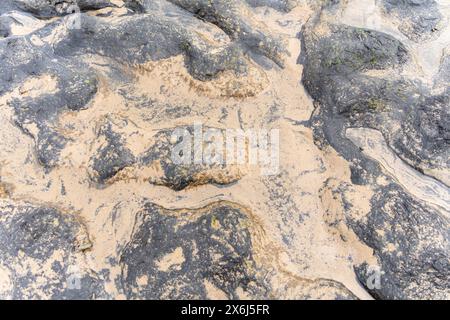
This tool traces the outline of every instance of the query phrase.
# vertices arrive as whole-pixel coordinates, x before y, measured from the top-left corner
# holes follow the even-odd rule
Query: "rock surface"
[[[442,0],[409,1],[207,0],[5,0],[0,2],[0,231],[0,299],[450,299],[450,93],[449,89],[450,7]],[[241,146],[231,132],[247,134]],[[251,148],[258,148],[257,161],[252,163]],[[246,156],[239,159],[240,148],[249,148]]]

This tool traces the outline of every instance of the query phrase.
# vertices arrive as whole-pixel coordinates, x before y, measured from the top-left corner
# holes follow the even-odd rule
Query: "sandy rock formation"
[[[448,299],[450,295],[450,177],[449,4],[444,0],[408,1],[207,0],[4,0],[0,2],[0,234],[0,299]],[[219,155],[228,161],[206,162],[213,143],[226,146],[228,130],[276,132],[278,147],[269,150],[271,161],[233,163],[228,152]],[[258,155],[264,154],[267,141],[257,140]],[[198,162],[176,162],[195,156]],[[176,149],[181,142],[188,143],[187,149]],[[212,131],[215,138],[204,139]]]

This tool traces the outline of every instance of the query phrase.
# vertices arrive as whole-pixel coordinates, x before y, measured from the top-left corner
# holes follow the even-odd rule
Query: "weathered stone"
[[[251,49],[262,53],[272,60],[280,66],[284,64],[283,60],[285,55],[285,50],[280,40],[274,39],[265,32],[257,27],[256,23],[243,17],[235,13],[240,12],[245,13],[248,9],[245,2],[241,0],[197,0],[193,1],[181,0],[171,0],[169,1],[181,7],[218,26],[228,34],[232,39],[239,40]]]
[[[380,285],[368,289],[374,297],[382,299],[447,299],[450,292],[450,226],[447,218],[432,208],[415,200],[398,187],[392,185],[378,193],[372,200],[372,210],[368,217],[362,221],[354,221],[350,223],[360,238],[374,249],[380,265]],[[356,266],[356,273],[362,284],[367,287],[368,281],[375,271],[370,269],[368,264]]]
[[[263,297],[266,289],[256,277],[255,263],[252,257],[252,243],[250,231],[246,225],[249,221],[244,211],[238,207],[225,203],[214,204],[207,208],[182,212],[169,211],[150,203],[137,215],[134,232],[121,257],[121,263],[124,271],[122,276],[127,296],[131,298],[162,299],[204,299],[208,297],[207,282],[229,298],[238,298],[237,289],[250,293],[254,297]]]
[[[127,147],[120,134],[114,130],[110,122],[107,122],[101,126],[97,135],[99,141],[103,141],[100,146],[95,145],[97,152],[92,157],[90,163],[92,174],[91,178],[102,186],[115,181],[125,179],[142,179],[147,180],[151,183],[165,186],[177,191],[196,186],[210,184],[226,185],[238,181],[244,173],[240,170],[236,164],[227,164],[225,157],[220,161],[213,159],[212,163],[203,163],[203,152],[201,155],[201,163],[194,163],[194,155],[193,151],[194,141],[193,137],[194,133],[194,127],[179,127],[172,130],[161,130],[155,135],[153,144],[145,151],[140,154],[133,154]],[[140,174],[140,170],[144,171],[147,167],[156,169],[151,176],[144,176]],[[204,127],[201,134],[210,128],[223,136],[224,130]],[[182,154],[184,143],[188,144],[189,154]],[[179,154],[174,154],[176,146],[179,145]],[[185,132],[187,136],[176,134],[179,129],[178,133]],[[208,142],[204,142],[204,148],[208,147]],[[122,171],[128,169],[127,173]]]
[[[330,141],[343,137],[340,127],[359,126],[377,128],[383,133],[389,144],[403,160],[422,171],[430,169],[449,166],[448,159],[450,147],[448,138],[449,104],[449,94],[433,95],[420,83],[403,78],[389,79],[363,74],[369,70],[385,70],[404,65],[408,60],[408,54],[404,46],[398,41],[387,35],[378,32],[347,27],[337,27],[324,24],[319,27],[330,28],[330,34],[320,38],[314,38],[314,26],[310,29],[306,28],[303,37],[305,52],[302,58],[305,66],[303,83],[314,99],[321,103],[320,115],[325,117],[325,122],[321,128]],[[339,142],[331,143],[335,148]]]
[[[33,299],[91,299],[116,298],[139,299],[352,299],[373,297],[377,299],[449,299],[449,229],[448,215],[450,151],[450,92],[448,88],[448,54],[438,36],[448,31],[436,0],[377,1],[361,13],[348,6],[356,3],[347,1],[247,0],[6,0],[0,1],[0,192],[0,298]],[[200,136],[213,128],[219,135],[217,140],[224,148],[226,129],[279,128],[281,144],[278,174],[261,177],[247,161],[237,164],[205,154],[211,140],[194,141],[195,123],[204,122]],[[374,267],[380,268],[380,286],[373,286]],[[300,52],[303,69],[294,62],[288,55]],[[426,40],[430,42],[429,55],[418,51]],[[190,147],[178,148],[183,141]],[[391,27],[397,27],[409,40]]]
[[[439,11],[437,3],[435,0],[384,0],[383,2],[386,12],[402,19],[402,23],[399,27],[400,31],[413,41],[419,42],[433,37],[440,29],[439,24],[442,18],[442,15]]]
[[[378,179],[385,174],[377,162],[363,155],[364,150],[348,142],[345,132],[347,128],[356,127],[372,128],[381,131],[388,145],[401,159],[421,172],[429,173],[434,169],[449,168],[449,96],[446,91],[434,95],[422,82],[395,75],[392,71],[399,72],[410,62],[409,55],[404,45],[392,37],[380,32],[330,24],[318,17],[306,26],[302,35],[303,51],[301,61],[304,65],[303,83],[315,101],[317,107],[312,119],[317,144],[322,147],[330,145],[352,163],[352,182],[357,184],[378,186]],[[449,293],[448,221],[445,209],[432,207],[413,198],[394,182],[388,187],[376,186],[377,192],[371,199],[372,208],[367,218],[356,219],[348,213],[348,223],[361,239],[374,250],[381,268],[381,287],[368,286],[368,282],[374,275],[374,271],[368,263],[355,267],[359,280],[376,299],[446,299]],[[331,13],[325,7],[324,16]],[[352,204],[349,200],[347,204],[349,212]]]
[[[79,247],[83,241],[90,241],[82,225],[73,217],[48,207],[40,207],[25,203],[18,203],[2,201],[0,205],[0,260],[0,266],[8,271],[11,286],[2,292],[5,296],[1,298],[24,299],[42,299],[46,298],[59,299],[89,299],[104,296],[102,286],[99,280],[89,275],[88,270],[82,270],[77,258]]]
[[[14,3],[14,0],[4,0],[0,2],[0,15],[2,14],[10,11],[16,9],[16,7]]]
[[[99,9],[107,7],[111,7],[115,6],[113,2],[109,0],[67,0],[63,1],[57,0],[13,0],[16,5],[21,9],[25,11],[29,12],[37,16],[45,18],[57,16],[61,16],[78,12],[82,10]]]
[[[107,182],[107,180],[115,176],[122,169],[135,163],[135,159],[130,150],[125,147],[120,135],[113,131],[110,123],[106,123],[99,129],[98,138],[105,142],[102,147],[101,146],[91,160],[92,164],[92,168],[95,173],[94,180],[103,184]]]
[[[169,187],[175,190],[181,190],[191,186],[210,184],[215,184],[226,185],[238,181],[243,173],[239,170],[235,164],[227,164],[226,159],[223,154],[219,155],[223,158],[220,161],[209,164],[204,162],[204,153],[200,154],[203,163],[194,163],[194,127],[179,127],[173,130],[164,130],[158,133],[155,138],[156,142],[153,146],[142,155],[141,160],[142,165],[148,166],[155,165],[162,168],[164,173],[159,183]],[[181,147],[183,143],[190,145],[191,154],[180,155],[179,159],[187,162],[177,163],[174,159],[172,152],[178,143]],[[173,133],[177,130],[186,130],[187,136],[183,138]],[[224,137],[224,131],[216,128],[208,128],[206,127],[201,130],[204,135],[204,130],[213,129]],[[178,141],[172,141],[173,137],[178,137]],[[204,150],[208,144],[204,144],[203,146]],[[183,141],[183,139],[188,139],[191,141]],[[223,150],[225,149],[225,145],[222,145]]]
[[[246,0],[249,5],[252,6],[256,7],[265,6],[273,8],[277,10],[288,12],[293,9],[297,4],[298,6],[298,0]]]

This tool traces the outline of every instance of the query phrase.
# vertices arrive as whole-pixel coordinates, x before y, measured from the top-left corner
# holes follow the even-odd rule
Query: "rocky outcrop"
[[[353,222],[356,233],[374,249],[381,266],[380,287],[369,289],[374,297],[385,299],[446,299],[450,282],[448,271],[450,267],[449,247],[450,243],[449,222],[447,217],[443,217],[439,212],[415,200],[399,188],[395,186],[390,186],[372,199],[372,211],[365,222],[357,221]],[[367,265],[356,266],[356,272],[362,283],[367,283],[366,281],[371,275]]]
[[[92,180],[102,186],[124,179],[142,179],[154,184],[162,185],[175,190],[179,190],[200,185],[211,184],[226,185],[238,181],[245,172],[245,168],[236,164],[227,164],[224,155],[220,153],[220,159],[211,157],[211,163],[203,163],[203,159],[207,159],[207,155],[202,152],[196,155],[194,148],[196,142],[194,136],[194,127],[179,127],[174,130],[170,129],[159,131],[154,137],[154,142],[151,147],[139,154],[134,154],[126,146],[120,134],[113,130],[111,122],[106,122],[99,130],[97,137],[101,144],[97,149],[97,153],[91,157],[91,164]],[[217,128],[205,128],[199,129],[202,135],[208,130],[214,130],[221,136],[225,135],[223,131]],[[202,141],[204,150],[210,145],[213,153],[214,151],[213,141],[207,142]],[[195,157],[200,157],[201,163],[196,162]],[[178,129],[179,135],[175,135]]]
[[[0,298],[38,299],[448,299],[450,294],[449,224],[450,182],[450,93],[448,89],[449,58],[444,39],[447,15],[439,1],[389,1],[203,0],[0,0],[0,227]],[[228,129],[256,135],[258,139],[230,137]],[[276,130],[277,147],[269,149],[266,133]],[[262,170],[266,159],[276,160],[274,173]],[[429,46],[427,56],[420,50]]]
[[[149,10],[144,14],[123,18],[118,25],[112,26],[98,18],[85,15],[79,17],[80,28],[68,28],[66,35],[49,45],[31,40],[44,38],[55,29],[67,26],[67,21],[59,21],[35,32],[20,38],[8,38],[0,44],[0,52],[2,60],[0,94],[31,77],[49,76],[56,84],[56,93],[31,98],[26,95],[10,102],[16,111],[18,125],[35,139],[39,158],[43,165],[50,168],[57,164],[59,153],[66,143],[66,139],[55,131],[49,122],[54,121],[62,110],[79,110],[88,107],[89,102],[97,89],[97,79],[92,71],[77,57],[87,54],[98,54],[114,59],[121,64],[140,64],[150,61],[163,59],[184,53],[187,67],[191,74],[200,79],[207,80],[226,70],[231,70],[239,74],[246,73],[247,63],[241,47],[234,43],[224,46],[214,46],[192,31],[200,21],[188,14],[180,13],[191,22],[187,25],[180,23],[179,18],[171,18],[163,15],[158,11]],[[273,40],[263,39],[269,47],[260,51],[279,63],[282,55],[282,47],[274,44]],[[258,42],[262,39],[243,39],[244,42]],[[32,132],[26,128],[29,124],[38,129]],[[18,51],[24,52],[20,59],[15,59]],[[245,34],[251,31],[250,25]],[[4,35],[9,33],[5,28]],[[180,11],[172,7],[176,13]],[[263,34],[255,31],[254,34]]]
[[[441,28],[440,24],[442,23],[442,15],[438,8],[438,3],[433,0],[384,0],[383,4],[387,14],[401,19],[402,22],[399,26],[399,30],[411,40],[418,42],[432,38],[439,32]]]
[[[390,145],[402,159],[422,171],[435,168],[448,167],[449,138],[448,124],[449,118],[448,107],[450,102],[448,94],[433,95],[421,84],[404,77],[388,78],[389,69],[403,67],[408,60],[408,54],[405,47],[397,40],[385,34],[369,30],[320,23],[311,29],[305,29],[304,40],[305,58],[304,84],[314,99],[323,105],[320,111],[327,119],[322,130],[329,140],[336,140],[340,131],[339,127],[360,126],[375,128],[382,132]],[[314,29],[325,28],[330,31],[317,40]],[[370,75],[370,71],[379,73],[375,76]]]
[[[125,284],[127,296],[131,298],[162,299],[207,299],[209,290],[219,290],[225,298],[238,298],[240,290],[253,297],[265,297],[267,289],[256,275],[256,266],[252,256],[252,242],[249,229],[246,225],[250,223],[243,209],[226,203],[217,203],[207,208],[180,213],[168,211],[148,203],[137,217],[132,237],[122,254],[121,261],[124,271],[122,280]]]
[[[89,248],[91,244],[83,225],[69,214],[62,213],[53,208],[35,206],[31,204],[2,201],[0,209],[1,214],[0,223],[0,241],[1,245],[0,256],[0,267],[8,279],[2,278],[2,290],[0,294],[1,298],[24,299],[89,299],[106,297],[100,279],[88,269],[82,269],[82,251]]]
[[[58,16],[62,16],[86,10],[99,9],[107,7],[115,6],[114,1],[106,0],[68,0],[64,1],[54,0],[13,0],[14,4],[19,8],[41,18],[46,18]]]
[[[373,141],[363,146],[349,144],[348,139],[355,143],[356,135],[346,135],[347,128],[370,128],[379,130],[389,146],[401,159],[421,172],[432,174],[433,169],[448,168],[449,150],[448,128],[450,99],[447,92],[434,95],[426,85],[401,74],[410,62],[408,51],[402,43],[391,36],[377,31],[339,25],[329,22],[331,7],[305,27],[302,37],[304,52],[302,60],[305,67],[303,83],[316,102],[316,111],[313,120],[318,146],[331,145],[352,163],[352,181],[357,184],[370,185],[378,190],[371,200],[371,211],[367,217],[356,219],[349,213],[347,222],[361,239],[374,250],[381,269],[380,284],[378,288],[367,284],[374,272],[367,263],[355,267],[358,277],[374,297],[382,299],[445,299],[448,295],[449,286],[448,225],[448,206],[436,208],[430,203],[420,203],[403,190],[404,184],[400,186],[394,182],[388,186],[379,184],[379,178],[392,170],[385,171],[383,167],[394,163],[377,163],[374,158],[366,157],[370,152],[364,148],[374,148]],[[448,187],[441,184],[443,200],[448,198]],[[347,204],[350,209],[353,205],[349,200]],[[399,182],[398,177],[389,176]],[[388,156],[380,155],[379,159]]]

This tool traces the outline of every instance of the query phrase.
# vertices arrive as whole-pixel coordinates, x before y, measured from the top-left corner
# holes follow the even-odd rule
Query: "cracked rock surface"
[[[446,0],[352,0],[344,1],[270,0],[0,0],[0,247],[0,299],[450,299],[450,26],[450,3]],[[237,164],[211,145],[226,146],[231,131],[248,133],[253,130],[266,133],[276,131],[279,147],[271,150],[263,140],[245,140],[240,147],[266,149],[273,162],[251,162],[250,154]]]

